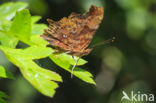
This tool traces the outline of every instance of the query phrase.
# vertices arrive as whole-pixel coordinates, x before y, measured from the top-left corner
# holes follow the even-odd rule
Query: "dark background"
[[[95,47],[93,51],[88,55],[83,58],[89,62],[81,67],[92,73],[97,84],[96,86],[86,83],[75,77],[72,80],[69,73],[63,70],[59,67],[52,63],[48,59],[44,59],[37,61],[39,64],[48,68],[54,68],[57,72],[63,76],[64,83],[60,83],[60,87],[56,90],[56,94],[53,98],[49,98],[41,94],[34,89],[22,76],[17,67],[16,67],[5,59],[4,55],[0,51],[0,64],[4,65],[8,68],[15,74],[16,80],[0,79],[0,90],[4,91],[10,96],[9,103],[120,103],[122,95],[122,90],[126,91],[129,95],[132,90],[137,94],[139,90],[143,94],[156,94],[156,4],[155,0],[1,0],[0,2],[1,4],[9,1],[23,1],[29,3],[29,9],[32,15],[39,15],[43,18],[38,22],[47,24],[46,18],[50,18],[54,20],[59,20],[63,17],[68,16],[72,12],[83,13],[87,11],[92,4],[99,6],[103,6],[105,9],[104,18],[100,26],[95,35],[91,45],[107,40],[115,36],[116,38],[115,42]],[[131,103],[127,101],[123,101],[123,103]],[[141,103],[147,103],[145,102],[138,102]]]

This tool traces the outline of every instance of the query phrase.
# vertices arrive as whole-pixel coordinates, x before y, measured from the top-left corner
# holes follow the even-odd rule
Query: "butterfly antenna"
[[[76,61],[73,55],[72,57],[74,59],[75,63],[72,68],[71,77],[72,79],[73,77],[73,73],[74,69],[76,66],[80,58],[80,56]]]
[[[93,48],[97,46],[109,43],[114,42],[114,40],[117,38],[114,37],[112,38],[107,40],[93,45],[93,46],[90,47]]]

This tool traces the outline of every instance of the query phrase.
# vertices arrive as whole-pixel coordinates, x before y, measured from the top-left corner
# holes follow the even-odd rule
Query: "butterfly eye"
[[[63,34],[63,38],[68,38],[66,37],[68,36]]]

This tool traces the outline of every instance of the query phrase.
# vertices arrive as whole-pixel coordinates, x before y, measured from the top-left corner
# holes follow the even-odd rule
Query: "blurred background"
[[[132,90],[136,93],[139,91],[144,94],[156,94],[156,0],[0,0],[0,4],[11,1],[13,2],[18,1],[23,1],[29,4],[29,9],[32,15],[39,15],[43,17],[39,22],[47,24],[46,18],[50,18],[54,20],[59,20],[63,17],[67,17],[71,12],[82,13],[86,12],[92,4],[98,6],[102,6],[105,8],[104,12],[104,18],[100,26],[95,35],[91,45],[107,40],[115,36],[116,38],[115,42],[95,47],[93,51],[88,56],[82,57],[89,62],[81,67],[92,73],[97,84],[96,86],[88,84],[75,77],[72,80],[69,73],[63,70],[49,60],[48,58],[38,61],[40,65],[49,68],[54,68],[56,72],[57,72],[63,76],[64,83],[59,83],[60,87],[56,91],[54,98],[49,98],[41,94],[34,89],[23,77],[19,71],[18,68],[9,62],[7,60],[4,55],[0,51],[0,64],[7,68],[15,74],[16,80],[0,79],[0,90],[4,91],[10,96],[9,103],[121,103],[122,93],[123,89],[129,95]],[[122,103],[131,103],[128,101],[122,101]],[[138,103],[150,103],[145,101],[143,102],[135,102]]]

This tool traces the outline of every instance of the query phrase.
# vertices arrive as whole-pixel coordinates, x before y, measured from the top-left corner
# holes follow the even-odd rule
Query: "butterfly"
[[[45,40],[48,41],[57,51],[58,52],[64,52],[73,56],[73,57],[76,56],[81,57],[89,54],[92,50],[92,48],[88,48],[88,46],[90,43],[104,16],[104,8],[102,7],[97,7],[93,5],[92,5],[88,11],[89,12],[83,13],[85,14],[72,13],[67,17],[63,17],[62,19],[58,21],[54,21],[50,19],[47,19],[47,20],[49,24],[49,28],[44,30],[44,34],[40,36]],[[77,64],[78,60],[76,62],[75,60],[75,65],[73,66],[72,71],[73,73],[73,70]]]

